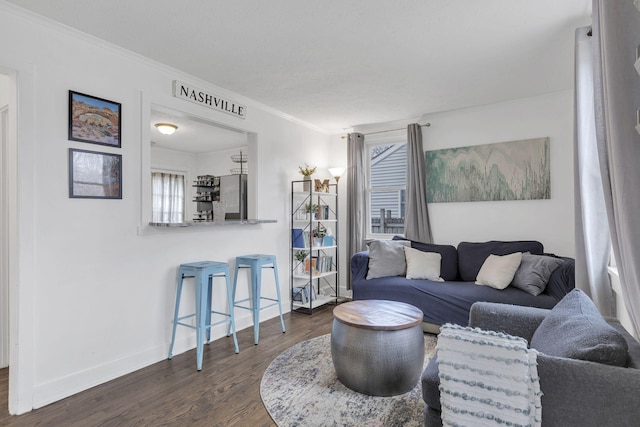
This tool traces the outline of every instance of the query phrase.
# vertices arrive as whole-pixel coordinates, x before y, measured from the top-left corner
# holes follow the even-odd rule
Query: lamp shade
[[[335,167],[337,168],[329,168],[328,170],[330,173],[334,178],[338,178],[344,173],[345,169],[346,168]]]
[[[171,135],[176,131],[178,127],[175,125],[167,123],[158,123],[154,125],[158,130],[161,133],[165,135]]]

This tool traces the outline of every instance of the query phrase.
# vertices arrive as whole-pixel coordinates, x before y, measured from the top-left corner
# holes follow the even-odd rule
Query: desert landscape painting
[[[121,116],[121,105],[118,103],[95,97],[71,91],[70,90],[69,95],[70,112],[69,110],[69,139],[72,140],[119,147],[121,146],[120,130]]]

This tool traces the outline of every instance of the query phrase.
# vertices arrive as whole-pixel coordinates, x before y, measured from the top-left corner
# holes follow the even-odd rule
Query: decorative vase
[[[304,276],[305,274],[305,260],[301,260],[303,261],[299,261],[299,263],[297,266],[296,271],[297,275]]]
[[[304,176],[303,179],[304,180],[303,185],[303,191],[308,192],[311,190],[311,176]]]

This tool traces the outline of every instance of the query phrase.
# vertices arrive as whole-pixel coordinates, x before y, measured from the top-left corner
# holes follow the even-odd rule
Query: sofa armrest
[[[350,261],[350,266],[352,278],[352,283],[353,283],[360,279],[366,279],[368,270],[369,252],[367,251],[361,251],[363,252],[358,252],[353,255]]]
[[[529,341],[537,328],[550,310],[545,309],[498,303],[480,302],[476,302],[471,307],[469,319],[469,326],[492,331],[502,332],[507,334],[521,337]]]
[[[621,426],[626,425],[636,425],[640,419],[640,407],[637,403],[637,393],[640,388],[640,369],[618,367],[580,360],[553,357],[540,353],[538,357],[538,373],[542,395],[542,414],[543,426],[578,426],[585,427],[611,425]]]

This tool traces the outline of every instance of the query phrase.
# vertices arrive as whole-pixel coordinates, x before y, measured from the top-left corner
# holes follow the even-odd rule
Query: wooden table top
[[[409,328],[419,324],[423,321],[423,314],[421,310],[412,305],[400,302],[383,300],[357,300],[338,305],[333,311],[334,319],[339,321],[345,324],[359,328],[377,330],[399,330]]]

